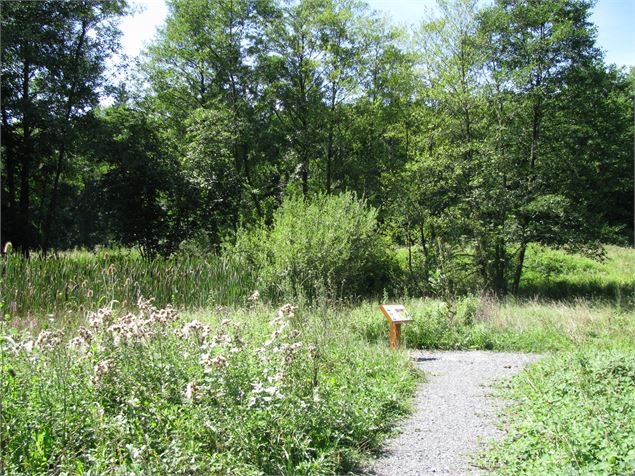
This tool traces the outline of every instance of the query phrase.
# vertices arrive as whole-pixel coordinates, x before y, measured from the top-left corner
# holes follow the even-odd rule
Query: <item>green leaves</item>
[[[487,458],[490,464],[496,464],[500,474],[531,474],[569,471],[573,474],[628,474],[635,471],[635,465],[632,457],[635,445],[635,353],[626,351],[601,351],[590,349],[571,354],[557,354],[544,360],[513,379],[511,390],[504,393],[516,401],[509,418],[511,425],[509,437],[503,440]]]
[[[158,310],[144,303],[130,315],[102,309],[92,316],[89,334],[93,345],[87,348],[66,347],[66,342],[53,349],[37,348],[2,354],[22,379],[0,395],[3,428],[10,431],[0,433],[4,468],[10,474],[64,471],[79,474],[113,471],[125,473],[194,474],[339,474],[349,471],[361,453],[375,446],[397,416],[402,415],[418,378],[405,354],[369,344],[350,335],[327,310],[297,309],[287,304],[278,310],[258,302],[251,310],[224,309],[207,312],[203,322],[176,317],[173,309]]]
[[[367,296],[379,293],[388,283],[386,279],[394,266],[386,250],[387,245],[377,233],[376,211],[350,193],[338,195],[318,195],[309,200],[298,197],[287,199],[274,215],[273,226],[268,230],[243,231],[239,236],[235,251],[248,254],[259,269],[261,287],[270,291],[272,295],[293,298],[300,296],[312,300],[323,297],[334,298]]]

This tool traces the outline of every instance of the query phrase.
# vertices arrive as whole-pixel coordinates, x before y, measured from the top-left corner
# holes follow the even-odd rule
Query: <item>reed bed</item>
[[[55,316],[73,314],[109,304],[114,301],[121,307],[125,308],[136,303],[140,296],[152,296],[156,305],[164,306],[169,303],[181,309],[193,309],[221,304],[226,305],[242,303],[253,290],[256,273],[237,257],[208,255],[175,255],[169,258],[157,257],[148,259],[131,250],[117,251],[110,250],[98,252],[67,252],[47,257],[35,254],[28,260],[17,254],[4,257],[0,262],[0,302],[4,303],[5,312],[14,318],[29,319],[47,314]]]

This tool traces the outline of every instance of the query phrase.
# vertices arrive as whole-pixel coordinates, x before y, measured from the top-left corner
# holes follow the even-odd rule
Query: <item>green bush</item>
[[[273,226],[269,229],[261,228],[239,233],[237,247],[238,251],[247,255],[259,269],[259,288],[276,297],[286,296],[291,297],[302,296],[312,300],[319,296],[334,298],[348,298],[378,294],[390,287],[391,275],[398,267],[389,252],[390,245],[377,231],[377,211],[351,193],[345,193],[340,195],[319,195],[309,200],[298,197],[287,199],[274,215]]]

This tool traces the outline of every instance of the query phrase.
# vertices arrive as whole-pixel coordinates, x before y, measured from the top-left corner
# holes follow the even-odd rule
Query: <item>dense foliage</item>
[[[534,243],[595,253],[600,242],[625,240],[632,232],[632,80],[625,71],[604,64],[589,17],[591,4],[588,0],[550,0],[543,2],[500,0],[480,10],[474,0],[440,1],[436,13],[411,32],[399,29],[358,0],[238,0],[231,2],[170,0],[167,21],[125,77],[105,73],[108,56],[118,48],[117,19],[126,13],[125,1],[44,2],[2,2],[2,242],[10,241],[23,253],[102,245],[138,246],[144,255],[169,255],[188,242],[214,252],[235,241],[238,230],[271,223],[277,208],[291,197],[354,192],[378,210],[379,232],[420,256],[409,261],[410,291],[450,296],[470,290],[519,291],[527,250]],[[291,198],[285,213],[303,202]],[[345,295],[371,292],[352,287]]]
[[[405,409],[416,380],[405,353],[387,351],[387,326],[375,302],[336,306],[321,297],[311,305],[273,307],[252,291],[254,277],[244,263],[187,254],[148,260],[134,253],[109,251],[96,255],[85,252],[62,253],[58,258],[14,255],[3,258],[1,287],[13,300],[0,301],[0,468],[10,474],[25,474],[118,472],[122,474],[341,474],[358,462]],[[530,397],[512,422],[518,430],[488,462],[512,473],[556,472],[558,463],[585,470],[618,474],[629,466],[633,430],[624,423],[632,411],[632,368],[628,367],[635,336],[632,294],[635,252],[611,246],[605,263],[553,250],[529,247],[526,278],[534,290],[552,289],[562,301],[497,299],[493,296],[470,296],[452,301],[407,298],[403,301],[416,320],[403,328],[403,343],[409,347],[541,351],[587,351],[581,358],[560,355],[530,370],[531,385],[519,379],[515,396]],[[156,290],[158,302],[178,301],[181,316],[171,307],[160,309],[136,297],[148,290]],[[574,448],[544,443],[563,439],[575,442]],[[239,306],[223,307],[219,302],[233,302]],[[595,295],[596,300],[584,300],[583,294]],[[85,313],[106,304],[98,313]]]
[[[388,251],[389,245],[377,234],[376,210],[368,207],[364,201],[358,201],[353,194],[319,195],[308,201],[301,197],[287,200],[274,212],[272,227],[240,232],[235,250],[242,258],[246,257],[258,274],[258,289],[267,291],[273,297],[285,296],[306,298],[312,300],[317,296],[334,298],[353,297],[368,294],[378,295],[387,290],[383,287],[391,281],[390,272],[395,272],[396,263]]]
[[[607,352],[592,348],[570,354],[560,354],[547,358],[513,380],[511,387],[505,391],[506,396],[517,400],[510,416],[511,424],[510,436],[489,456],[487,463],[497,468],[500,474],[518,475],[545,474],[632,474],[635,470],[635,354],[632,350]]]
[[[0,406],[0,469],[7,474],[241,474],[341,474],[358,460],[358,452],[375,446],[393,418],[403,413],[417,377],[404,353],[391,353],[383,346],[370,346],[346,334],[326,313],[303,314],[288,304],[276,311],[252,299],[252,310],[239,312],[220,307],[200,320],[181,318],[173,308],[157,309],[142,299],[133,314],[104,308],[92,313],[79,329],[52,327],[33,334],[0,325]]]

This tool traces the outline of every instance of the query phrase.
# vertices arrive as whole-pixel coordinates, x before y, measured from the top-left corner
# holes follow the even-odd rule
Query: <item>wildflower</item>
[[[273,376],[268,377],[268,381],[271,383],[279,383],[283,381],[284,380],[285,374],[284,370],[280,370]]]
[[[227,367],[228,363],[227,359],[223,356],[219,355],[214,358],[211,358],[210,354],[203,354],[200,359],[200,363],[205,367],[204,373],[210,373],[214,368],[221,369]]]
[[[107,359],[97,364],[94,368],[94,374],[91,380],[94,386],[99,387],[104,377],[114,369],[114,363],[111,359]]]
[[[19,344],[13,339],[8,335],[5,335],[0,337],[0,342],[1,344],[4,339],[4,342],[9,350],[12,354],[17,355],[18,352],[21,346],[20,344]],[[0,349],[2,348],[1,346]]]
[[[166,325],[174,321],[178,318],[178,313],[170,304],[163,309],[159,310],[154,309],[150,313],[150,318],[152,321],[162,325]]]
[[[78,335],[71,340],[68,345],[69,348],[74,348],[80,350],[84,350],[89,346],[93,339],[93,335],[90,330],[82,326],[78,330]]]
[[[22,343],[20,347],[26,351],[27,353],[31,353],[32,352],[35,345],[34,341],[31,339],[28,340]]]
[[[112,318],[112,310],[109,308],[99,308],[96,313],[91,312],[88,316],[88,320],[91,327],[98,329],[103,326],[107,325],[111,322]]]
[[[189,382],[186,386],[185,395],[185,399],[188,401],[192,401],[197,397],[197,393],[199,389],[199,386],[194,382]]]
[[[210,331],[210,327],[197,320],[194,320],[187,324],[181,329],[181,333],[184,338],[188,338],[193,335],[197,335],[203,338],[205,338],[209,335]]]
[[[281,399],[285,397],[280,393],[280,392],[278,387],[273,385],[268,387],[263,386],[261,382],[252,383],[252,397],[261,398],[266,402],[271,402],[275,398]]]
[[[216,313],[224,315],[228,315],[230,311],[229,307],[221,305],[216,305],[215,308],[214,307]]]
[[[288,303],[279,308],[277,313],[278,317],[278,319],[289,319],[293,317],[296,309],[297,308]]]
[[[284,331],[288,326],[287,322],[282,322],[276,330],[272,333],[271,340],[274,341],[279,337],[281,336]]]
[[[35,347],[39,347],[45,349],[52,349],[60,344],[64,335],[63,330],[58,330],[54,331],[41,331],[34,345]]]
[[[86,343],[85,342],[81,337],[77,336],[75,337],[69,341],[68,346],[69,349],[73,349],[82,350],[86,347]]]
[[[254,305],[258,303],[260,299],[260,294],[258,290],[255,290],[248,298],[248,302],[252,305]]]
[[[85,327],[84,326],[80,326],[78,330],[79,337],[80,337],[88,343],[89,343],[93,340],[93,335],[91,331]]]
[[[153,299],[154,298],[147,299],[143,298],[143,296],[139,296],[138,300],[137,301],[137,305],[138,309],[149,314],[150,314],[157,309],[152,305]]]

